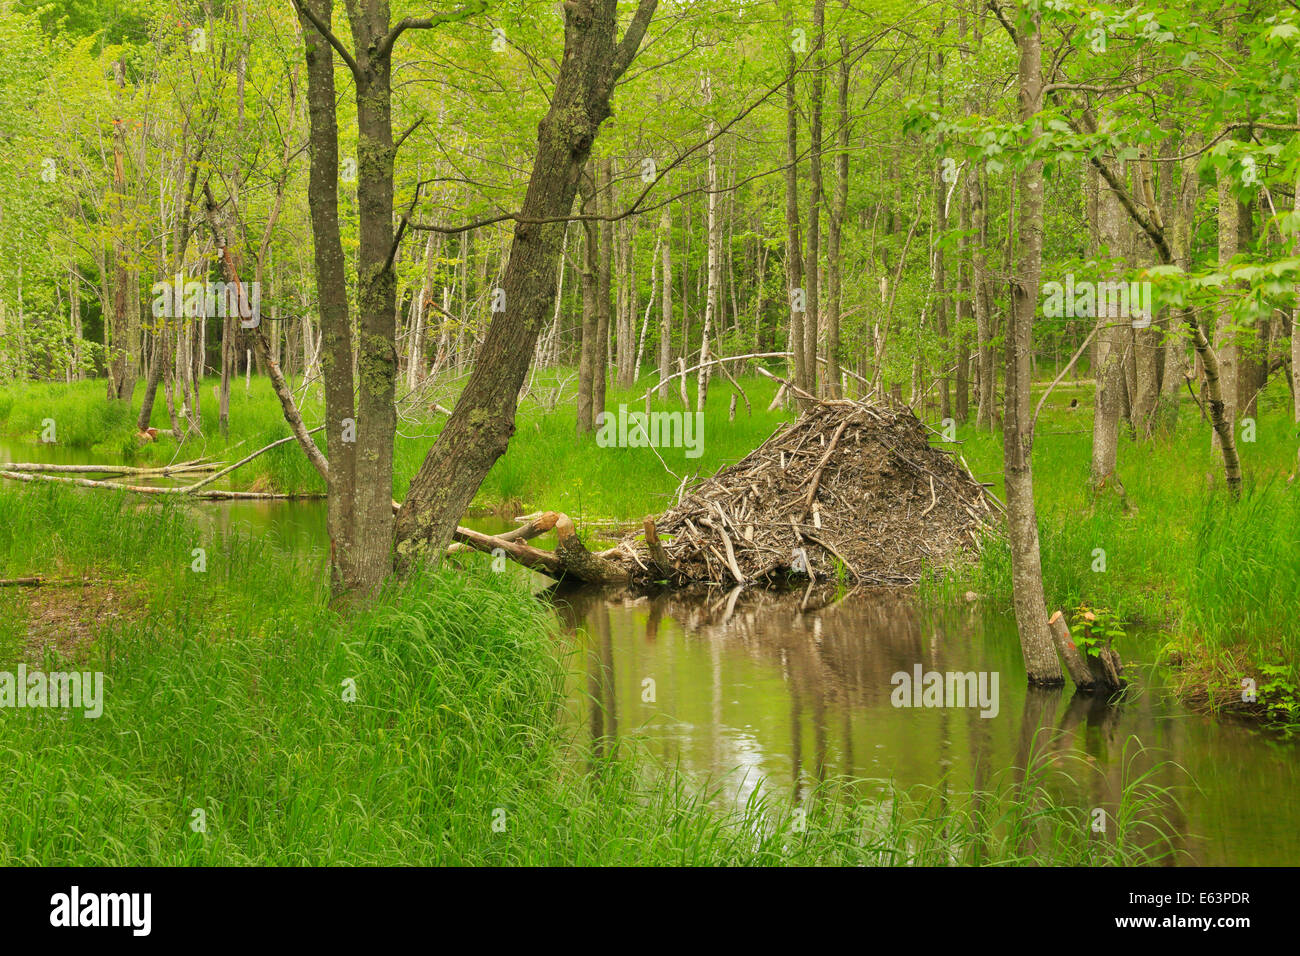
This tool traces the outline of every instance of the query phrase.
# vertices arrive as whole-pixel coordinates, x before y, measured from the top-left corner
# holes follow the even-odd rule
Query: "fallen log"
[[[193,461],[172,465],[147,467],[116,465],[37,463],[24,462],[2,463],[0,469],[5,471],[29,473],[127,475],[134,477],[167,477],[194,472],[214,471],[222,466],[214,463],[204,463],[204,459],[197,459]]]
[[[500,541],[526,541],[541,535],[553,529],[559,516],[556,512],[547,512],[517,528],[494,537]],[[473,549],[473,545],[463,541],[458,541],[449,546],[447,550],[448,554],[458,553]]]
[[[631,578],[630,572],[602,555],[593,554],[583,545],[569,516],[561,513],[555,525],[558,539],[555,554],[564,573],[587,583],[627,583]]]
[[[456,540],[476,550],[493,555],[499,551],[512,560],[521,565],[558,579],[563,576],[563,568],[560,560],[556,553],[542,550],[526,544],[521,541],[486,534],[459,526],[453,535]]]
[[[0,587],[81,587],[101,585],[118,585],[125,582],[101,579],[77,578],[51,578],[40,575],[4,579],[0,579]]]
[[[0,470],[0,477],[23,482],[43,481],[70,484],[80,487],[125,491],[136,494],[182,496],[198,500],[214,501],[229,500],[306,500],[326,497],[323,493],[284,493],[219,490],[194,490],[196,486],[176,487],[164,487],[132,485],[103,480],[65,477],[35,473],[23,473]]]

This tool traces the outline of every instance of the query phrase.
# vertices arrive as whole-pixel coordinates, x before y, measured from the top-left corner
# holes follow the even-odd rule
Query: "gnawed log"
[[[1063,614],[1058,610],[1049,618],[1048,625],[1059,654],[1065,664],[1071,678],[1080,692],[1091,693],[1097,688],[1097,681],[1085,657],[1072,639]]]
[[[527,522],[518,528],[492,537],[502,541],[525,541],[539,536],[553,529],[559,516],[557,512],[549,511]],[[457,541],[448,547],[447,554],[459,553],[474,548],[469,543]]]
[[[530,546],[521,541],[508,539],[502,536],[493,536],[462,527],[458,527],[454,535],[455,539],[476,550],[493,555],[498,549],[516,563],[558,579],[563,576],[563,568],[557,554]]]
[[[565,573],[587,583],[626,583],[632,578],[629,571],[598,555],[589,552],[578,537],[572,519],[561,513],[555,525],[558,539],[555,555]]]
[[[1122,663],[1117,653],[1109,645],[1097,649],[1096,653],[1088,657],[1088,662],[1095,681],[1111,693],[1121,690],[1125,683],[1122,676]]]
[[[650,565],[658,580],[669,580],[675,575],[675,570],[663,547],[656,530],[653,516],[646,516],[643,520],[643,529]]]
[[[528,525],[503,535],[490,535],[459,526],[454,535],[456,540],[476,550],[490,554],[500,553],[519,564],[559,580],[569,577],[590,584],[618,584],[631,582],[631,572],[603,555],[589,552],[579,539],[572,521],[567,515],[549,512]],[[555,552],[547,551],[525,544],[522,539],[526,530],[537,535],[551,527],[556,529],[558,540]]]

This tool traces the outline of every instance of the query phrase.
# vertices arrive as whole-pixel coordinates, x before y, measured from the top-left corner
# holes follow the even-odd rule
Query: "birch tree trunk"
[[[659,397],[661,401],[666,401],[669,393],[667,379],[671,372],[671,345],[673,318],[672,307],[672,274],[671,221],[669,205],[665,205],[661,211],[660,228],[662,235],[662,286],[661,315],[658,368],[660,380]]]
[[[712,328],[717,316],[720,290],[721,268],[721,225],[718,213],[717,128],[711,114],[713,99],[711,76],[706,72],[702,78],[705,109],[710,112],[707,128],[707,242],[707,266],[706,303],[700,350],[696,403],[697,411],[705,411],[711,368],[707,366]]]
[[[806,301],[803,276],[803,264],[800,226],[798,176],[798,113],[794,80],[798,64],[792,45],[787,56],[788,80],[785,91],[786,101],[786,142],[785,203],[786,235],[785,264],[789,315],[788,351],[792,352],[792,370],[794,380],[801,385],[806,379],[803,348]],[[793,15],[788,8],[784,12],[786,33],[791,35],[793,28]]]

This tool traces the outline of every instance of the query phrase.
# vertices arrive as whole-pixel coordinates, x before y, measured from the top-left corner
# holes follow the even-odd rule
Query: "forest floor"
[[[1283,386],[1262,393],[1252,442],[1239,425],[1245,482],[1241,502],[1229,502],[1220,464],[1196,405],[1185,398],[1174,434],[1143,443],[1122,433],[1118,470],[1126,490],[1127,510],[1114,494],[1094,498],[1088,487],[1092,418],[1090,383],[1066,380],[1051,394],[1036,428],[1035,474],[1048,609],[1104,611],[1126,624],[1160,628],[1167,636],[1162,661],[1178,668],[1180,693],[1192,706],[1248,712],[1294,728],[1300,720],[1300,636],[1290,625],[1300,614],[1300,482],[1287,483],[1295,465],[1296,430],[1287,413],[1289,396]],[[751,411],[740,401],[734,421],[727,414],[734,387],[717,377],[712,384],[699,448],[610,448],[576,434],[571,372],[543,373],[520,407],[516,434],[481,488],[474,505],[509,517],[535,510],[566,511],[583,528],[608,534],[672,507],[684,479],[704,478],[750,453],[793,413],[766,410],[777,386],[759,375],[740,378]],[[241,379],[232,385],[230,436],[219,436],[211,382],[205,399],[205,437],[188,440],[182,454],[170,438],[140,446],[130,415],[105,401],[102,382],[15,386],[0,390],[0,441],[34,442],[49,418],[56,424],[58,443],[105,462],[156,463],[208,455],[229,462],[287,434],[278,406],[263,381],[247,392]],[[921,592],[946,601],[970,590],[1010,614],[1010,561],[1005,545],[994,541],[975,566],[924,585]],[[323,484],[291,442],[237,471],[233,487],[321,493]],[[422,406],[419,415],[402,423],[395,451],[394,495],[399,501],[444,420]],[[969,424],[957,427],[954,448],[1001,499],[1002,435],[982,433]],[[640,410],[652,373],[634,389],[609,389],[606,408]],[[1241,701],[1243,677],[1255,679],[1261,697],[1252,705]],[[320,420],[321,410],[309,396],[304,411],[307,422]],[[675,384],[670,399],[654,409],[682,410]],[[165,407],[157,406],[152,422],[167,428]],[[449,407],[455,396],[443,393],[431,399]]]

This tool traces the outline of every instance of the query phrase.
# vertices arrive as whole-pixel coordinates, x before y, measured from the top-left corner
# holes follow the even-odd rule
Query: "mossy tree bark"
[[[621,40],[616,40],[617,0],[573,0],[565,5],[565,48],[549,110],[539,124],[537,153],[515,231],[504,279],[505,310],[494,315],[461,399],[413,481],[397,518],[394,547],[397,571],[404,574],[441,557],[452,538],[458,522],[494,462],[504,453],[513,430],[518,395],[553,298],[565,218],[570,215],[580,176],[600,126],[610,114],[613,86],[634,58],[658,0],[641,0]]]

